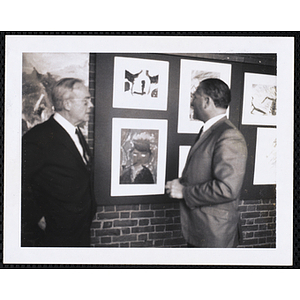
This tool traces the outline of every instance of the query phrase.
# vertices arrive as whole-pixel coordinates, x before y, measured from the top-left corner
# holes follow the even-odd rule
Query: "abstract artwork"
[[[255,162],[254,177],[253,184],[256,185],[272,184],[276,184],[276,171],[277,149],[277,134],[276,128],[257,128],[257,136],[256,149]]]
[[[34,126],[47,120],[54,112],[51,100],[51,89],[56,81],[64,77],[73,77],[81,79],[88,87],[89,75],[89,53],[23,53],[22,70],[22,130],[23,134]]]
[[[191,105],[193,94],[196,90],[202,80],[209,78],[218,78],[222,80],[230,87],[231,75],[231,64],[226,64],[207,62],[201,61],[185,60],[181,60],[180,83],[179,105],[178,118],[178,133],[198,133],[200,129],[204,122],[194,119],[193,115],[194,113],[193,108]]]
[[[116,108],[138,109],[159,110],[167,110],[168,82],[169,63],[166,61],[120,57],[115,57],[114,66],[114,79],[113,102],[113,107]]]
[[[113,118],[112,141],[111,196],[141,195],[158,194],[164,194],[166,158],[167,134],[167,120],[139,119]]]
[[[245,73],[244,94],[243,109],[242,124],[255,125],[276,125],[277,101],[277,91],[276,76],[270,75],[249,73]]]

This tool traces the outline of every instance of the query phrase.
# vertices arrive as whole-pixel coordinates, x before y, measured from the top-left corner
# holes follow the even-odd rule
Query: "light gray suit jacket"
[[[243,136],[237,128],[225,117],[213,125],[201,135],[199,139],[190,150],[184,170],[180,179],[181,184],[185,186],[183,190],[184,199],[181,203],[180,207],[181,213],[181,221],[183,234],[188,243],[198,247],[206,247],[210,248],[215,247],[223,248],[228,247],[236,247],[238,243],[238,224],[239,220],[238,205],[240,193],[242,186],[245,172],[247,156],[247,147]]]

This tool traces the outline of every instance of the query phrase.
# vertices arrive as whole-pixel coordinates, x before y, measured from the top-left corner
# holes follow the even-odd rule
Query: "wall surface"
[[[94,219],[92,224],[91,233],[92,246],[97,247],[185,247],[186,243],[182,236],[180,224],[180,219],[179,202],[169,202],[165,203],[150,203],[110,205],[99,205]],[[265,248],[276,247],[276,198],[271,196],[270,199],[257,197],[253,198],[242,199],[239,207],[241,215],[243,241],[239,247],[242,248],[261,247]],[[96,65],[96,54],[90,54],[90,73],[89,84],[91,95],[95,102],[96,77],[95,75]],[[94,144],[94,114],[91,115],[89,126],[89,133],[88,142],[93,150]]]

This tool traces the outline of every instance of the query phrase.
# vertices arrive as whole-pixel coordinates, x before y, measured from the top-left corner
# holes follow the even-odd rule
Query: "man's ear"
[[[71,101],[69,99],[65,99],[64,101],[63,99],[63,106],[65,110],[69,111],[71,108]]]
[[[204,108],[206,108],[210,106],[211,104],[212,99],[208,96],[205,96],[203,104]]]

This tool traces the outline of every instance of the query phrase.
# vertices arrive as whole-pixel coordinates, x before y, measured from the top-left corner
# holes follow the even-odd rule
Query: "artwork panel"
[[[193,108],[191,107],[192,95],[195,91],[199,85],[202,80],[209,78],[219,78],[222,80],[230,87],[231,81],[231,64],[214,63],[201,61],[186,60],[182,59],[181,61],[180,82],[179,106],[178,117],[178,133],[198,133],[203,124],[203,122],[193,118]],[[229,117],[229,110],[227,110],[227,114]]]
[[[89,80],[89,53],[45,53],[36,52],[34,53],[23,53],[22,68],[22,132],[23,134],[36,125],[45,121],[55,112],[51,101],[51,88],[60,78],[71,77],[78,78],[84,81],[85,85],[88,86]],[[85,136],[87,136],[87,123],[82,131]]]
[[[111,196],[151,195],[160,194],[164,194],[167,144],[167,120],[139,119],[113,118],[112,143]]]
[[[185,166],[188,155],[191,148],[191,146],[179,146],[179,164],[178,173],[178,177],[179,179],[182,175],[183,170]]]
[[[244,88],[243,110],[242,123],[248,125],[276,125],[277,105],[277,80],[276,76],[272,75],[259,74],[249,73],[245,73]]]
[[[256,148],[255,163],[253,184],[255,185],[276,184],[276,172],[277,150],[277,132],[276,128],[257,128],[257,135]]]
[[[116,108],[136,109],[155,110],[167,110],[168,87],[169,73],[169,62],[165,61],[122,57],[115,57],[114,64],[114,79],[113,102],[113,107]]]

